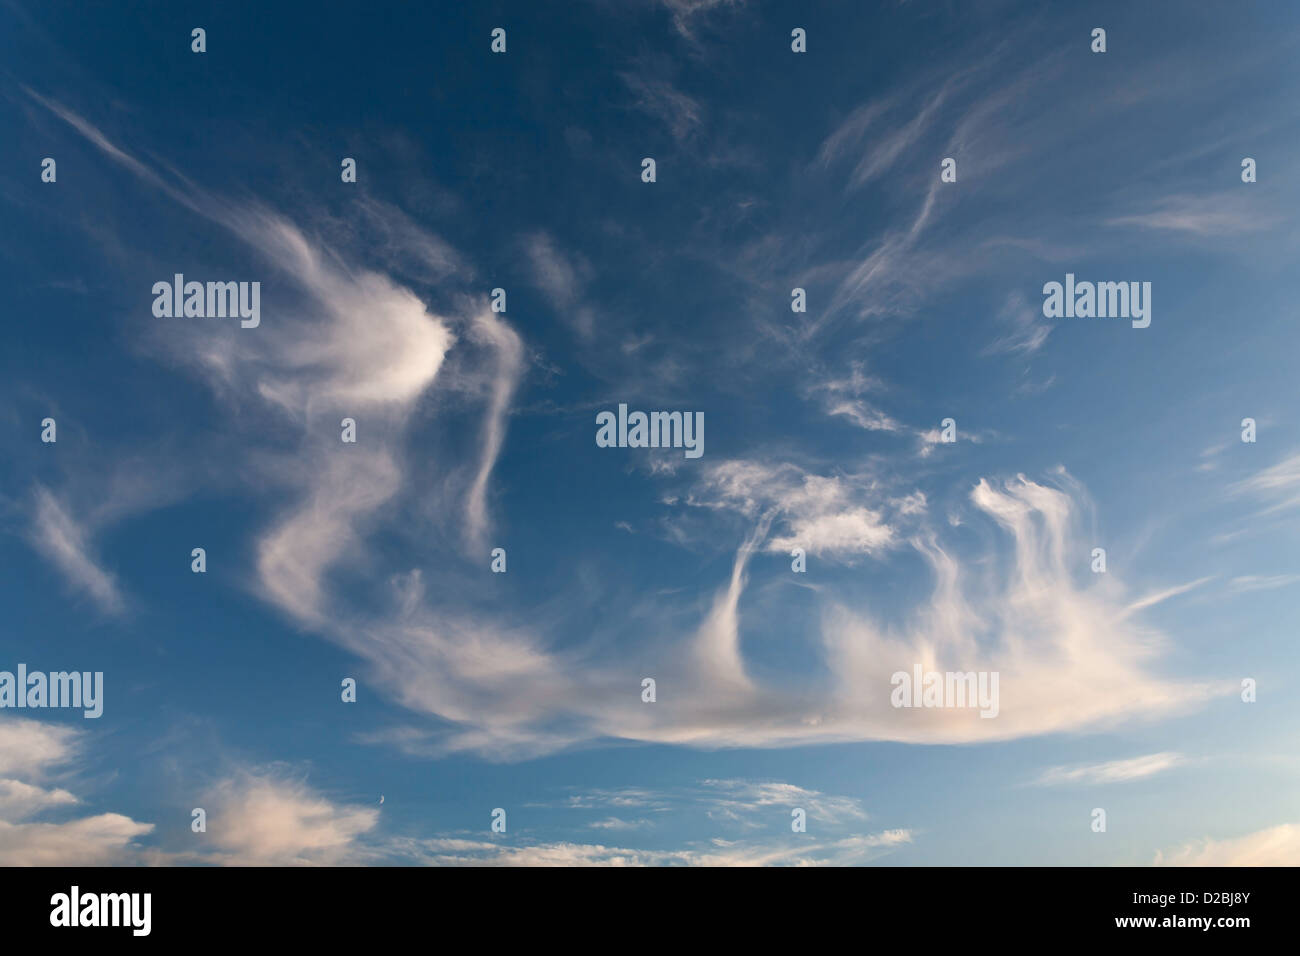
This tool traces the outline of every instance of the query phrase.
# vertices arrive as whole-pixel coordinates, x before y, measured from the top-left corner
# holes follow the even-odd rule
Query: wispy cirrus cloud
[[[183,362],[202,368],[218,395],[238,407],[260,402],[288,416],[302,431],[302,441],[290,457],[258,462],[257,474],[291,490],[295,499],[261,535],[256,548],[260,593],[294,619],[355,649],[381,673],[403,674],[407,668],[392,656],[411,652],[470,681],[496,682],[504,671],[483,666],[484,644],[493,644],[515,663],[505,670],[519,676],[532,658],[521,644],[487,638],[493,626],[477,627],[478,640],[433,642],[409,625],[375,627],[390,640],[356,640],[357,622],[335,605],[325,579],[344,555],[358,555],[381,509],[405,494],[408,469],[399,448],[416,403],[434,386],[447,355],[460,339],[451,327],[457,323],[493,357],[478,463],[466,490],[465,524],[471,541],[480,540],[488,524],[486,502],[488,481],[502,444],[508,407],[523,366],[522,341],[503,319],[474,307],[468,320],[434,314],[417,295],[388,275],[347,265],[345,257],[279,214],[256,205],[221,202],[186,184],[174,185],[112,143],[101,131],[68,109],[32,94],[36,99],[137,176],[200,215],[223,226],[262,255],[270,266],[287,276],[304,301],[288,304],[254,336],[236,336],[219,347],[189,347],[201,333],[177,326],[167,348]],[[113,596],[110,579],[83,560],[76,563],[76,529],[48,499],[42,499],[51,550],[106,601]],[[352,447],[339,445],[337,427],[342,416],[355,417],[363,437]],[[444,266],[454,261],[444,244],[427,239],[415,252]]]
[[[1129,615],[1156,605],[1173,598],[1189,592],[1212,580],[1214,576],[1207,576],[1179,585],[1159,590],[1143,596],[1132,602],[1125,608],[1124,615]]]
[[[970,505],[1013,539],[1010,561],[964,561],[931,532],[914,531],[902,541],[927,563],[934,578],[933,593],[901,622],[888,626],[830,596],[824,602],[819,633],[811,637],[809,650],[824,660],[828,682],[814,688],[791,687],[754,676],[744,651],[744,599],[752,556],[782,535],[767,536],[773,503],[767,492],[774,475],[784,476],[780,487],[807,495],[802,472],[741,463],[705,477],[692,492],[692,504],[751,514],[756,524],[737,551],[728,580],[718,589],[697,628],[664,650],[655,677],[675,691],[673,709],[646,708],[619,691],[605,664],[597,660],[564,660],[533,645],[515,668],[495,674],[451,671],[437,656],[420,663],[404,652],[402,669],[384,670],[383,680],[407,706],[448,715],[466,725],[440,745],[506,754],[559,746],[596,735],[704,746],[790,746],[802,743],[874,739],[932,743],[1011,739],[1069,729],[1104,728],[1119,721],[1183,713],[1236,688],[1234,680],[1193,681],[1164,679],[1149,669],[1167,640],[1139,618],[1114,574],[1079,585],[1075,556],[1088,554],[1079,539],[1077,504],[1067,492],[1022,478],[1002,483],[980,481],[971,492]],[[996,719],[982,719],[974,708],[897,709],[890,704],[891,675],[918,666],[928,670],[993,671],[1000,675],[1001,709]],[[437,648],[446,624],[431,624],[416,632]],[[586,674],[581,706],[567,690],[573,673]],[[834,492],[839,506],[853,512],[855,496]],[[547,735],[563,716],[569,721],[558,737]],[[813,502],[826,494],[819,481],[811,483]],[[405,628],[397,628],[401,646],[412,647]],[[889,495],[891,506],[909,499]]]
[[[861,801],[855,798],[831,795],[788,783],[776,781],[720,780],[702,780],[701,785],[712,793],[705,798],[711,816],[723,815],[733,819],[747,819],[756,812],[773,806],[787,809],[802,808],[811,818],[827,824],[839,825],[867,819],[867,813]]]
[[[1234,235],[1267,230],[1279,221],[1276,215],[1252,201],[1239,190],[1211,195],[1183,194],[1165,197],[1151,204],[1150,208],[1140,212],[1108,219],[1105,225],[1134,227],[1143,229],[1187,234],[1199,237]]]
[[[450,838],[411,841],[406,848],[408,855],[417,861],[442,866],[694,866],[717,867],[792,866],[845,866],[862,864],[911,841],[913,836],[905,829],[831,840],[810,839],[786,844],[721,841],[675,850],[646,850],[596,844],[562,842],[509,845],[481,840]]]
[[[1093,764],[1053,767],[1044,771],[1034,782],[1040,785],[1100,785],[1125,782],[1147,778],[1167,771],[1185,763],[1185,757],[1175,752],[1162,752],[1129,758]]]
[[[842,417],[864,430],[893,433],[905,431],[905,427],[876,405],[867,395],[884,393],[886,385],[877,377],[866,373],[861,363],[853,363],[847,375],[819,378],[806,388],[807,397],[818,399],[826,413],[833,417]]]
[[[1243,494],[1262,500],[1266,505],[1262,513],[1268,514],[1300,507],[1300,454],[1294,454],[1248,478],[1235,483],[1229,489],[1235,494]]]
[[[489,406],[485,415],[479,465],[466,497],[466,530],[471,542],[481,549],[489,527],[486,497],[490,478],[504,441],[507,416],[514,393],[521,377],[524,363],[523,342],[514,330],[490,311],[484,310],[476,315],[472,327],[472,334],[489,345],[496,357],[496,367],[491,377]]]
[[[436,720],[436,729],[404,736],[399,745],[432,754],[468,750],[508,760],[608,737],[707,746],[785,746],[816,741],[878,739],[952,743],[1009,738],[1106,724],[1127,717],[1164,714],[1195,706],[1216,693],[1216,684],[1163,680],[1146,669],[1161,636],[1125,619],[1112,581],[1079,587],[1064,556],[1081,552],[1073,526],[1075,503],[1067,493],[1026,479],[976,483],[968,504],[1015,542],[1009,568],[996,578],[997,560],[966,562],[922,526],[916,489],[882,488],[871,476],[819,475],[794,465],[735,460],[707,467],[687,495],[688,504],[748,523],[730,570],[698,623],[669,643],[658,674],[676,690],[674,708],[646,708],[626,690],[626,676],[606,649],[577,646],[558,652],[544,622],[521,625],[425,598],[426,581],[418,568],[389,573],[386,607],[361,613],[342,601],[328,580],[348,558],[367,557],[369,536],[406,491],[409,476],[401,439],[419,402],[435,385],[449,351],[476,335],[495,357],[479,461],[470,472],[471,529],[486,527],[486,477],[500,448],[505,411],[521,361],[518,336],[494,322],[434,314],[417,295],[389,276],[359,267],[285,218],[260,207],[214,203],[198,192],[181,192],[186,206],[232,230],[289,279],[312,309],[266,323],[257,336],[236,336],[221,365],[222,379],[242,386],[220,393],[238,407],[275,408],[300,427],[302,446],[259,472],[289,494],[256,544],[263,595],[297,622],[344,646],[367,664],[366,676],[402,707]],[[861,554],[879,558],[905,545],[926,562],[935,580],[934,593],[899,624],[886,627],[861,610],[830,599],[810,643],[831,676],[817,689],[769,684],[750,673],[742,638],[749,567],[753,554],[802,547],[847,561]],[[890,674],[914,666],[996,670],[1002,674],[1003,710],[995,721],[954,710],[901,711],[889,705]],[[544,236],[530,245],[541,283],[570,308],[581,299],[583,279]],[[359,408],[370,443],[340,448],[337,417]],[[72,125],[115,158],[126,155],[81,120]],[[927,223],[934,186],[906,236],[916,237]],[[123,164],[155,185],[161,179],[127,156]]]
[[[1009,294],[998,315],[999,323],[1003,330],[1002,334],[984,349],[984,354],[1008,354],[1016,356],[1029,356],[1042,349],[1054,327],[1043,321],[1040,303],[1028,301],[1022,292],[1015,291]]]
[[[747,0],[657,0],[670,12],[673,26],[683,38],[693,41],[697,38],[698,22],[719,10],[741,7]]]
[[[1282,575],[1252,575],[1238,576],[1231,579],[1229,586],[1232,591],[1239,593],[1273,589],[1287,587],[1300,582],[1300,574],[1284,574]]]
[[[641,829],[652,825],[651,821],[644,819],[626,820],[615,817],[610,817],[605,819],[592,822],[587,824],[588,828],[609,831],[616,830],[620,831]]]
[[[104,611],[111,614],[120,614],[126,606],[115,576],[102,567],[94,552],[88,529],[74,518],[67,506],[45,487],[39,485],[35,488],[31,522],[27,536],[33,547],[62,572],[73,588],[87,595]]]
[[[784,824],[790,811],[796,808],[804,809],[810,819],[835,827],[853,826],[869,817],[861,799],[827,793],[780,780],[729,779],[702,779],[693,786],[664,791],[643,788],[593,789],[569,796],[561,801],[534,805],[568,810],[633,811],[656,814],[700,811],[710,819],[726,824],[739,824],[746,830],[776,819]],[[615,829],[619,824],[595,821],[591,827]],[[637,825],[647,825],[653,821],[641,819]]]
[[[669,79],[661,75],[650,75],[645,72],[649,67],[643,67],[642,72],[623,72],[620,76],[634,97],[638,108],[664,123],[677,141],[683,141],[700,128],[704,118],[704,109],[699,101],[676,88]]]
[[[547,297],[561,318],[573,328],[581,338],[588,339],[595,333],[595,311],[583,301],[587,285],[594,275],[590,262],[579,254],[567,254],[561,250],[554,237],[546,232],[534,232],[524,239],[523,246],[531,271],[533,282]]]

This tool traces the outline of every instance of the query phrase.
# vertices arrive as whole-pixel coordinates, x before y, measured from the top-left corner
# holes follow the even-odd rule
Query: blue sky
[[[1096,5],[1066,12],[1029,4],[782,4],[745,0],[593,0],[571,4],[174,6],[0,5],[0,268],[7,293],[0,364],[1,669],[103,671],[104,716],[54,709],[0,712],[0,863],[565,863],[1100,864],[1300,862],[1297,660],[1300,476],[1295,380],[1300,16],[1292,3]],[[596,446],[596,414],[618,408],[704,413],[704,452]],[[999,674],[999,712],[891,707],[891,675],[914,669]],[[1043,316],[1043,284],[1077,279],[1151,283],[1151,322]],[[152,286],[179,273],[192,280],[260,282],[261,320],[154,316]]]

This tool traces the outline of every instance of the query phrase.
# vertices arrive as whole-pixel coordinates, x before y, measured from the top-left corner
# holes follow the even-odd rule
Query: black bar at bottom
[[[1210,869],[1086,868],[871,868],[812,870],[529,870],[202,868],[136,869],[48,868],[0,870],[0,929],[7,944],[40,937],[42,942],[118,940],[129,946],[191,942],[318,943],[332,947],[420,933],[427,942],[462,946],[516,940],[530,946],[570,943],[607,947],[676,947],[701,940],[773,942],[774,933],[818,948],[843,934],[864,944],[893,939],[918,943],[1073,940],[1130,937],[1145,944],[1198,939],[1220,946],[1287,933],[1295,907],[1297,870],[1284,868]]]

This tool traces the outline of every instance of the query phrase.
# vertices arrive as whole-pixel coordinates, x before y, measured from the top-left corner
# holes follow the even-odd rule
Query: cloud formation
[[[1219,867],[1224,866],[1300,866],[1300,824],[1281,824],[1235,838],[1219,839],[1205,838],[1168,851],[1158,851],[1153,864],[1159,866]]]
[[[37,484],[34,490],[33,514],[28,537],[35,549],[60,571],[75,590],[88,596],[106,613],[117,614],[124,610],[125,603],[115,577],[101,566],[95,556],[88,530],[74,518],[65,505],[47,488]]]
[[[137,822],[120,813],[103,813],[50,823],[36,818],[53,813],[65,814],[67,809],[80,803],[67,789],[42,787],[39,782],[56,773],[64,773],[78,756],[83,742],[82,734],[71,729],[24,718],[0,717],[0,814],[0,866],[91,866],[111,864],[130,857],[136,850],[135,840],[153,831],[153,824]]]
[[[1163,752],[1136,757],[1086,765],[1054,767],[1046,770],[1040,775],[1036,782],[1042,785],[1062,785],[1066,784],[1095,785],[1124,782],[1150,777],[1182,764],[1185,760],[1180,754],[1172,752]]]
[[[437,722],[389,738],[410,752],[474,751],[507,760],[607,738],[717,746],[774,746],[840,740],[964,743],[1107,726],[1123,719],[1164,715],[1197,706],[1222,688],[1210,682],[1164,680],[1150,670],[1164,637],[1138,623],[1112,575],[1081,587],[1075,572],[1087,550],[1078,536],[1077,504],[1069,492],[1025,479],[976,482],[968,503],[1012,545],[968,560],[927,529],[925,495],[914,488],[888,488],[870,474],[819,474],[789,463],[739,458],[705,466],[683,498],[686,505],[748,524],[729,573],[695,627],[664,642],[658,678],[673,689],[672,705],[644,706],[607,648],[579,645],[560,651],[543,623],[521,625],[460,606],[453,593],[429,599],[419,567],[389,572],[386,609],[342,600],[334,577],[369,564],[372,535],[412,493],[404,437],[419,403],[436,386],[449,355],[473,342],[487,361],[475,374],[485,400],[477,455],[460,496],[467,541],[481,545],[489,527],[488,482],[504,441],[506,416],[525,361],[520,335],[479,303],[458,316],[437,314],[396,278],[361,266],[290,220],[258,206],[220,202],[191,187],[172,185],[69,110],[37,98],[134,174],[245,241],[296,290],[257,331],[192,351],[217,395],[233,407],[276,411],[297,429],[299,443],[290,456],[269,451],[257,471],[285,500],[256,543],[259,591],[295,622],[347,648],[366,663],[366,678],[399,704]],[[744,602],[752,556],[796,549],[846,564],[910,550],[927,564],[935,582],[932,596],[891,625],[857,602],[826,594],[808,648],[828,674],[816,688],[766,683],[752,675],[743,642]],[[1001,679],[1001,713],[991,721],[968,709],[896,709],[889,704],[892,673],[913,669],[998,672]],[[561,309],[580,312],[585,279],[548,236],[536,233],[525,243],[538,283]],[[864,402],[872,383],[860,371],[826,390],[832,413],[884,432],[899,426]],[[910,247],[927,223],[935,196],[933,187],[911,227],[894,237],[898,251]],[[340,448],[340,417],[355,416],[363,440]],[[68,565],[102,595],[112,594],[103,575]],[[442,244],[424,242],[421,257],[454,262]],[[871,278],[865,264],[844,282],[857,295]],[[46,525],[71,536],[61,510],[48,506]],[[920,434],[922,454],[938,437]],[[889,166],[886,152],[867,171]],[[1264,476],[1270,489],[1287,477]]]

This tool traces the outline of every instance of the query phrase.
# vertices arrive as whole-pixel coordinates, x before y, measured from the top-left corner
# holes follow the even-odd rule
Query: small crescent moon
[[[384,797],[385,796],[381,795],[379,803],[382,804],[384,803]]]

